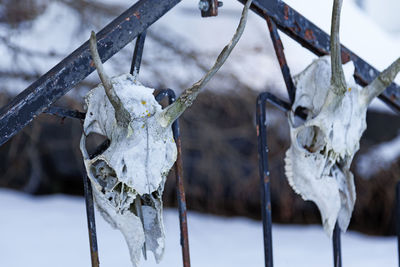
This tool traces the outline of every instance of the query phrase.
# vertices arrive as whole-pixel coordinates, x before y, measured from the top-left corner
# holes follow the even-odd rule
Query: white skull
[[[291,146],[286,152],[285,165],[285,173],[292,188],[306,200],[310,200],[316,203],[320,211],[325,230],[331,237],[336,221],[344,232],[347,228],[350,220],[356,197],[353,176],[349,169],[354,155],[359,148],[359,140],[366,127],[366,113],[368,105],[368,99],[365,94],[361,93],[362,88],[356,84],[353,78],[354,66],[351,62],[345,65],[344,69],[348,90],[344,95],[340,96],[334,93],[331,86],[331,61],[330,56],[325,56],[316,60],[301,73],[295,77],[296,95],[292,109],[289,113],[288,118],[290,128]],[[294,113],[298,107],[304,108],[307,118],[305,122],[299,122]]]
[[[119,229],[124,236],[129,248],[132,262],[135,267],[139,263],[141,249],[153,251],[157,262],[161,259],[164,249],[164,231],[162,219],[162,194],[166,176],[176,160],[177,151],[172,132],[171,127],[162,126],[160,116],[162,108],[157,102],[152,94],[154,90],[140,85],[129,73],[111,79],[112,84],[123,105],[130,115],[131,119],[128,127],[123,127],[117,123],[114,113],[114,109],[106,95],[102,83],[89,91],[85,98],[87,114],[84,123],[84,129],[80,147],[83,154],[87,173],[92,184],[95,202],[103,217],[113,226]],[[85,145],[86,138],[91,133],[97,133],[105,136],[111,141],[108,150],[90,160]]]

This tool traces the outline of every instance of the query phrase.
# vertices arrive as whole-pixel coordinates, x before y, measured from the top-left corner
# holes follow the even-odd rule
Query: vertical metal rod
[[[268,151],[267,142],[266,111],[266,94],[260,94],[257,99],[256,117],[257,123],[258,152],[261,194],[263,230],[264,245],[265,265],[267,267],[273,267],[272,241],[272,223],[271,210],[270,187],[270,180],[268,166]]]
[[[144,46],[146,35],[146,30],[137,36],[135,47],[131,64],[130,74],[133,75],[138,75],[139,73]]]
[[[93,198],[92,189],[90,181],[85,172],[84,173],[83,178],[85,199],[88,229],[90,246],[91,262],[92,267],[99,267],[99,262],[98,251],[95,220],[94,205]]]
[[[395,195],[396,201],[395,199],[396,203],[395,207],[396,209],[396,228],[397,240],[398,258],[398,266],[400,267],[400,182],[398,182],[396,186],[396,197]]]
[[[183,176],[183,169],[182,156],[181,141],[179,125],[179,121],[177,119],[172,125],[174,139],[176,143],[177,147],[177,159],[175,165],[176,181],[176,185],[178,205],[179,214],[180,230],[181,235],[180,241],[182,248],[183,267],[190,267],[190,256],[189,247],[188,230],[187,213],[185,193],[184,189]],[[169,89],[169,104],[173,103],[175,100],[175,95],[173,91]]]
[[[289,98],[291,103],[293,103],[295,98],[295,87],[292,80],[289,67],[288,67],[284,52],[284,48],[278,32],[277,27],[275,23],[269,16],[265,16],[274,48],[277,57],[286,86],[288,92]]]
[[[336,223],[333,234],[332,243],[333,241],[333,249],[334,263],[334,267],[342,267],[341,245],[341,231],[337,223]]]

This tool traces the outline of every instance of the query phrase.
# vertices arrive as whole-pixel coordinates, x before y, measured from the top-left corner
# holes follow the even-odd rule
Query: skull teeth
[[[290,149],[286,151],[285,160],[284,158],[285,164],[284,168],[285,170],[285,174],[288,180],[289,184],[294,191],[298,194],[305,200],[306,200],[305,198],[297,188],[295,185],[294,180],[293,166],[290,151]]]

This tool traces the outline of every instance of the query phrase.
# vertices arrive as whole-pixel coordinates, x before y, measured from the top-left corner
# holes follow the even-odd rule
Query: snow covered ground
[[[34,197],[8,190],[0,189],[0,266],[9,267],[34,266],[47,267],[71,267],[90,266],[87,225],[83,198],[60,195],[41,197]],[[263,266],[262,230],[260,222],[243,218],[226,218],[189,212],[189,232],[192,266],[219,266]],[[275,266],[280,267],[286,266],[311,267],[332,266],[332,258],[331,243],[320,226],[293,226],[273,225],[274,258]],[[355,232],[348,232],[342,236],[342,243],[344,266],[364,266],[397,266],[396,238],[369,237]],[[110,226],[96,213],[101,266],[131,267],[127,248],[121,234]],[[157,265],[152,257],[146,262],[142,261],[142,266],[181,266],[181,252],[179,242],[179,227],[177,210],[167,209],[165,213],[166,237],[166,251],[163,262]]]

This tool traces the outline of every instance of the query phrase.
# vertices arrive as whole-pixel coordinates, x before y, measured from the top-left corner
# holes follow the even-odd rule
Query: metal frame
[[[319,56],[325,55],[329,53],[329,36],[287,5],[281,1],[259,1],[255,0],[253,10],[266,20],[275,51],[285,83],[290,103],[288,103],[267,92],[262,93],[257,97],[256,110],[259,168],[261,195],[262,213],[264,240],[265,267],[273,267],[272,240],[271,197],[270,196],[270,174],[268,168],[268,155],[266,113],[266,103],[269,102],[286,112],[291,109],[291,103],[293,103],[296,89],[293,82],[284,52],[284,48],[278,32],[278,28],[287,34],[307,49]],[[353,60],[355,67],[355,71],[354,76],[360,85],[365,85],[370,82],[377,76],[378,72],[364,61],[342,45],[342,57],[343,63]],[[396,111],[400,111],[400,87],[394,83],[379,96],[385,103]],[[341,240],[341,231],[336,223],[334,230],[332,240],[334,267],[342,267]],[[397,187],[397,223],[399,266],[400,265],[400,184]],[[305,120],[306,115],[299,111],[295,114]],[[373,77],[368,73],[374,73]]]
[[[85,114],[78,111],[73,111],[50,106],[91,73],[94,69],[89,52],[88,41],[81,46],[26,89],[0,110],[0,146],[6,142],[36,117],[43,112],[55,115],[83,120]],[[284,32],[307,49],[319,56],[329,54],[329,36],[315,25],[282,1],[276,0],[254,0],[251,9],[266,20],[288,92],[290,103],[294,100],[295,89],[285,57],[282,43],[279,36],[278,29]],[[99,54],[103,62],[107,60],[137,37],[130,73],[138,74],[143,51],[147,28],[182,0],[140,0],[109,24],[97,34]],[[261,93],[257,99],[257,128],[260,180],[264,240],[265,266],[273,267],[272,248],[270,187],[270,178],[268,167],[267,127],[265,123],[266,115],[266,102],[270,102],[284,111],[290,110],[291,105],[269,93]],[[181,234],[183,265],[189,267],[190,263],[185,196],[183,184],[183,178],[180,135],[178,121],[173,124],[174,137],[178,148],[178,158],[175,164],[177,192]],[[86,174],[83,176],[92,266],[97,267],[99,262],[92,191],[90,183]],[[373,80],[379,72],[348,49],[342,45],[342,59],[343,63],[353,60],[355,67],[354,76],[359,84],[364,86]],[[378,97],[395,111],[400,112],[400,87],[393,83]],[[336,226],[333,237],[334,267],[342,267],[341,255],[340,232]],[[163,90],[155,97],[159,100],[168,96],[170,104],[176,99],[172,90]],[[397,217],[400,218],[400,186],[397,185]],[[96,153],[101,153],[110,145],[108,140],[98,147]],[[400,256],[400,220],[397,220],[397,228]],[[296,115],[304,118],[304,114],[300,112]],[[247,0],[239,0],[242,4]]]

